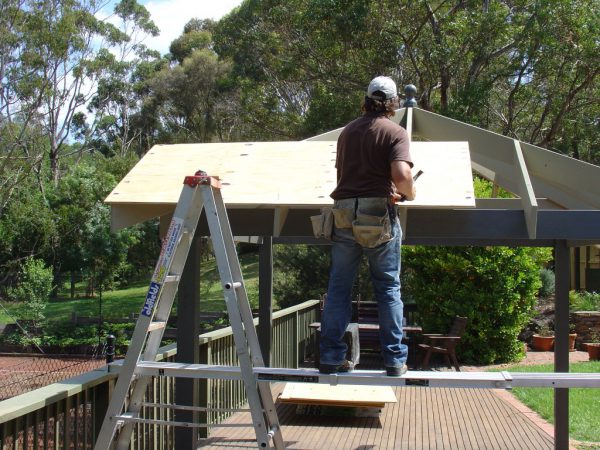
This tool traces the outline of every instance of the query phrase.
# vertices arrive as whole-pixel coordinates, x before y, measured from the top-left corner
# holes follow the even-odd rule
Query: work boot
[[[328,374],[341,373],[352,372],[354,369],[354,363],[350,361],[346,360],[341,364],[337,365],[325,364],[319,364],[319,372],[323,374]]]
[[[387,376],[394,377],[398,377],[403,375],[407,372],[407,368],[406,364],[401,365],[403,366],[394,366],[386,367],[386,370]]]

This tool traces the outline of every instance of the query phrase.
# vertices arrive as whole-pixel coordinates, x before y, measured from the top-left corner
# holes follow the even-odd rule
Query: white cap
[[[397,96],[397,88],[395,82],[391,78],[384,76],[378,76],[372,80],[369,84],[367,92],[367,96],[376,100],[385,100],[393,98]]]

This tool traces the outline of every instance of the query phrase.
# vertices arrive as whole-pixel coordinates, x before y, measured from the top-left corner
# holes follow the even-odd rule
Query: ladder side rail
[[[162,284],[161,291],[151,315],[154,320],[158,319],[166,322],[171,312],[179,281],[165,284],[164,279],[170,274],[182,275],[196,227],[203,209],[203,199],[196,187],[190,187],[186,185],[183,190],[172,220],[178,228],[177,234],[173,238],[175,247],[173,253],[161,263],[160,257],[153,279],[157,278]],[[128,407],[128,412],[138,416],[141,409],[141,404],[151,377],[138,377],[135,382]],[[142,359],[154,361],[162,340],[166,326],[149,333]],[[116,450],[126,450],[129,446],[133,429],[134,422],[124,422],[118,436],[116,446]]]
[[[275,448],[284,448],[284,443],[269,382],[259,382],[254,374],[250,375],[249,371],[258,366],[264,367],[264,362],[245,286],[241,286],[240,290],[233,288],[238,312],[244,325],[246,343],[250,350],[251,363],[248,368],[248,373],[244,374],[244,379],[251,379],[253,386],[257,386],[262,405],[270,427],[276,427],[270,431]],[[215,206],[216,218],[222,218],[219,229],[226,253],[226,257],[229,262],[229,268],[234,281],[240,280],[243,284],[243,278],[227,213],[221,191],[217,190],[212,192]]]
[[[163,249],[155,267],[155,274],[152,279],[157,278],[160,283],[152,281],[149,288],[144,307],[136,323],[128,349],[111,397],[104,420],[95,445],[95,449],[104,450],[111,447],[117,426],[112,418],[121,412],[130,389],[136,366],[148,337],[148,331],[153,318],[153,307],[162,297],[164,283],[172,258],[168,258],[168,262],[164,260]],[[184,215],[185,211],[196,195],[196,189],[183,188],[171,224],[173,225]],[[128,434],[128,441],[130,440],[131,428]],[[178,233],[184,232],[182,226]],[[179,244],[180,236],[175,238]]]
[[[130,382],[133,377],[135,369],[135,364],[124,364],[119,371],[119,375],[115,384],[101,429],[95,444],[95,450],[104,450],[110,448],[114,436],[115,426],[112,421],[112,417],[118,415],[123,408],[125,400],[129,392]],[[146,330],[151,322],[151,318],[145,316],[138,318],[125,358],[127,360],[142,353],[146,337]]]
[[[224,206],[220,209],[217,205],[217,199],[221,205],[223,199],[211,189],[202,189],[206,206],[206,215],[209,227],[220,276],[223,286],[224,295],[234,337],[237,354],[249,404],[251,408],[251,415],[259,447],[269,447],[269,432],[263,411],[263,404],[259,396],[258,386],[248,351],[249,342],[244,329],[237,298],[239,290],[234,285],[242,280],[238,275],[235,279],[232,270],[232,259],[231,250],[232,240],[226,239],[227,216],[223,214]]]
[[[195,232],[195,225],[198,221],[203,207],[200,194],[193,199],[194,203],[193,209],[197,213],[190,217],[185,219],[184,224],[186,231],[180,238],[180,243],[174,253],[168,272],[181,275],[191,247],[191,243]],[[154,320],[167,321],[170,315],[179,284],[179,282],[164,284],[160,302],[157,303],[154,314]],[[160,346],[166,327],[152,332],[148,338],[145,351],[143,356],[143,360],[154,360]],[[168,301],[162,301],[164,299]]]

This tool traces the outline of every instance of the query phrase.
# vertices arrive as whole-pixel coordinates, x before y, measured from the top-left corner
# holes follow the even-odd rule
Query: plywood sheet
[[[212,175],[219,175],[224,182],[223,197],[227,207],[256,208],[283,206],[302,208],[311,208],[331,204],[333,200],[329,196],[336,184],[335,158],[337,144],[332,141],[302,141],[294,142],[221,143],[201,144],[160,145],[153,147],[107,197],[106,202],[115,205],[176,205],[181,191],[183,179],[201,169]],[[418,198],[413,202],[406,202],[407,207],[475,207],[469,150],[467,142],[413,142],[411,149],[416,169],[425,171],[417,183]]]
[[[279,399],[283,402],[299,404],[309,404],[333,406],[379,407],[383,407],[387,403],[396,403],[397,401],[394,391],[390,386],[365,386],[337,385],[333,386],[324,384],[292,383],[287,383]]]

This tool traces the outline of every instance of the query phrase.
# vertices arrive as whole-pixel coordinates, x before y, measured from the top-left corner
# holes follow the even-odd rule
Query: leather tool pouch
[[[352,223],[352,229],[354,238],[362,247],[373,248],[391,240],[392,238],[390,217],[388,212],[386,211],[382,216],[363,214],[359,212],[356,215],[356,219]]]
[[[328,207],[321,208],[321,215],[312,216],[310,217],[315,238],[324,238],[328,240],[331,240],[332,231],[334,222],[333,217],[332,208]]]

